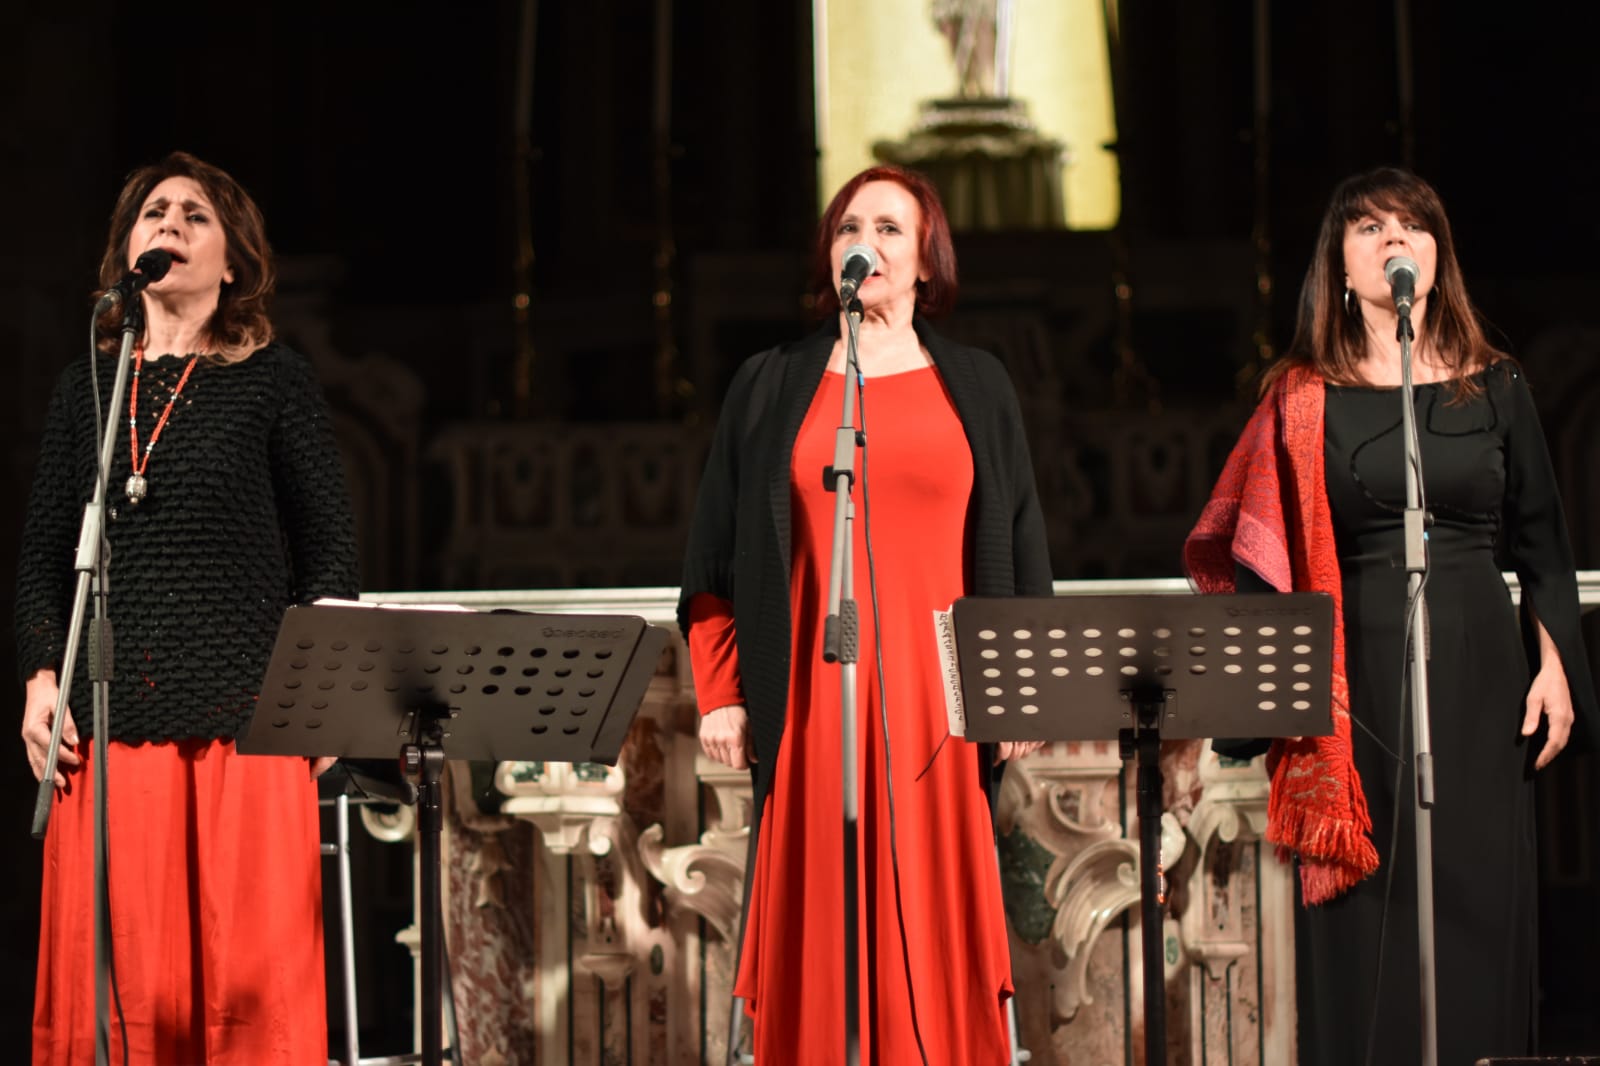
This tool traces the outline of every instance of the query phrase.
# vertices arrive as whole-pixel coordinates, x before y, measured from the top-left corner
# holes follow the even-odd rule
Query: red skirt
[[[317,792],[304,758],[238,756],[231,741],[182,741],[132,746],[112,741],[107,756],[108,863],[114,973],[132,1064],[232,1066],[320,1066],[328,1062]],[[71,774],[71,794],[58,790],[45,842],[39,961],[33,1022],[34,1066],[77,1066],[94,1062],[95,1010],[92,754],[86,741],[84,765]],[[113,999],[110,1022],[111,1061],[121,1063],[123,1034]]]

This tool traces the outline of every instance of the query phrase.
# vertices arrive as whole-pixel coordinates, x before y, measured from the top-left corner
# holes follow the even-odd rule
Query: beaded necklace
[[[132,473],[125,484],[125,493],[130,505],[137,505],[148,493],[148,483],[145,476],[151,453],[172,412],[175,403],[186,384],[198,360],[198,355],[192,355],[179,380],[172,392],[141,454],[136,419],[138,406],[139,382],[145,350],[141,347],[136,349],[132,384],[129,399],[130,444]]]

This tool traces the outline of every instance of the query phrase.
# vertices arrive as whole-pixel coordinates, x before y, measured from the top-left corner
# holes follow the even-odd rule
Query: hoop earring
[[[1347,285],[1344,290],[1343,299],[1344,310],[1349,317],[1359,317],[1359,304],[1353,300],[1353,290]]]

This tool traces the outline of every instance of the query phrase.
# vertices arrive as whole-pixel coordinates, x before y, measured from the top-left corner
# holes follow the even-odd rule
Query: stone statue
[[[1006,65],[1014,0],[931,0],[931,14],[935,25],[948,42],[958,78],[957,97],[965,99],[992,99],[1005,97],[1009,89]]]
[[[1016,0],[929,0],[932,22],[948,42],[957,78],[956,93],[950,97],[923,101],[916,122],[903,139],[875,141],[872,152],[878,161],[910,167],[927,174],[939,189],[952,227],[958,230],[1008,230],[1061,228],[1066,224],[1062,177],[1067,152],[1064,144],[1040,133],[1030,119],[1026,101],[1010,96],[1010,45],[1014,35]]]

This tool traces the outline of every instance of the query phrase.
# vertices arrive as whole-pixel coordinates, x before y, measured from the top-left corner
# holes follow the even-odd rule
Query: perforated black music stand
[[[667,632],[636,617],[366,608],[355,606],[299,606],[286,610],[255,713],[236,743],[241,754],[382,758],[398,755],[408,777],[417,779],[422,973],[422,1062],[431,1066],[441,1063],[440,895],[441,775],[446,758],[488,761],[527,760],[614,763],[666,643]]]
[[[1165,896],[1160,867],[1161,778],[1159,752],[1161,738],[1316,736],[1331,733],[1330,696],[1333,603],[1324,593],[1212,596],[1132,595],[961,599],[952,607],[966,735],[972,741],[1119,740],[1123,760],[1137,759],[1145,1051],[1147,1066],[1166,1062],[1165,993],[1161,911]]]

